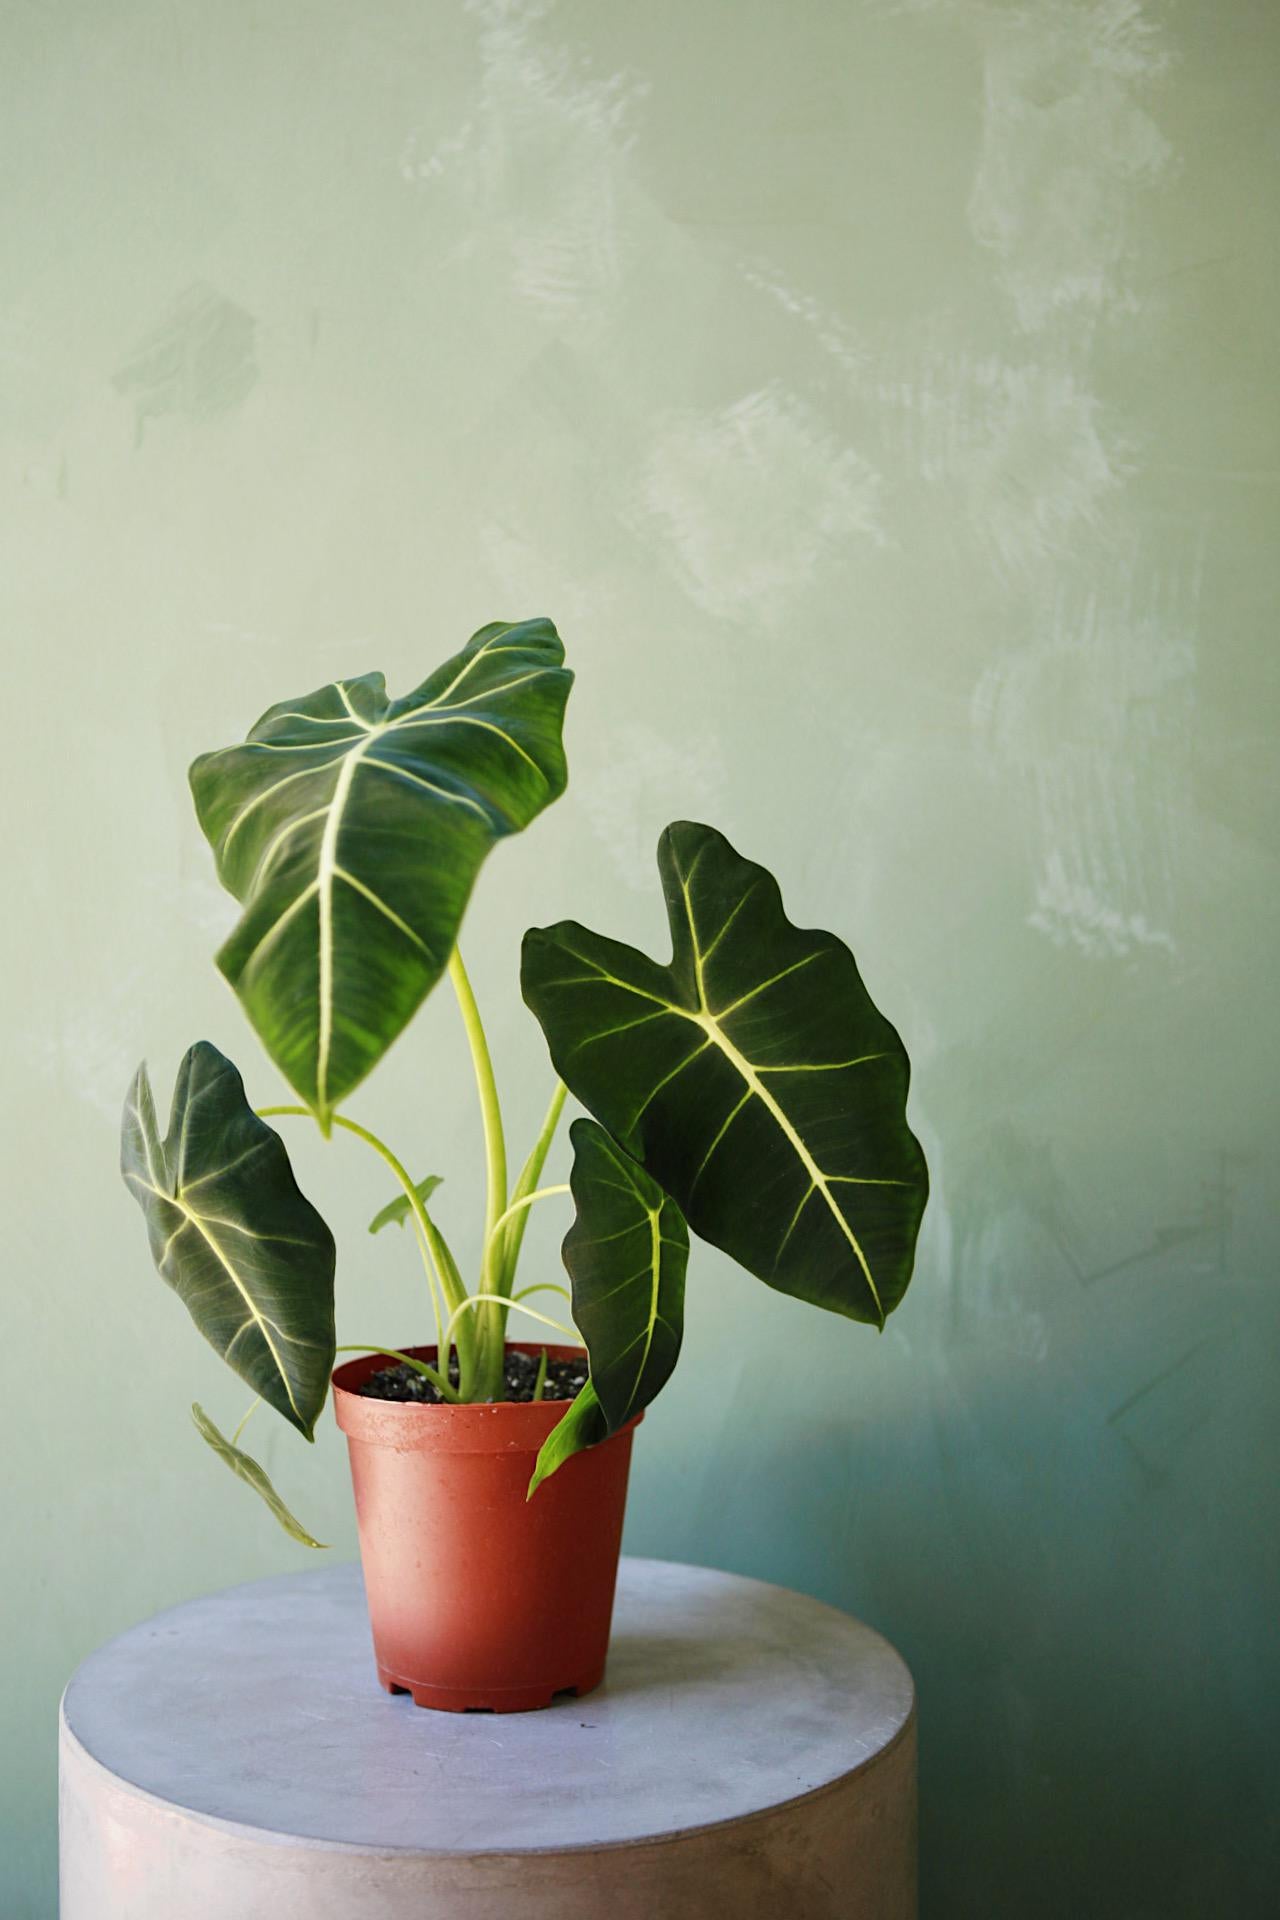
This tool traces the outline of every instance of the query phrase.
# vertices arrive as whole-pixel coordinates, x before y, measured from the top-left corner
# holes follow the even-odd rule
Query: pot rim
[[[349,1440],[403,1451],[483,1453],[505,1451],[535,1454],[573,1402],[563,1400],[535,1402],[486,1402],[463,1404],[385,1401],[361,1395],[357,1389],[368,1376],[391,1362],[385,1353],[356,1356],[332,1372],[334,1414]],[[565,1343],[547,1344],[545,1349],[551,1359],[586,1358],[586,1347]],[[432,1364],[437,1357],[436,1344],[405,1346],[399,1351]],[[510,1341],[505,1345],[527,1354],[540,1355],[545,1343]],[[634,1429],[643,1416],[642,1412],[599,1445],[605,1445]]]

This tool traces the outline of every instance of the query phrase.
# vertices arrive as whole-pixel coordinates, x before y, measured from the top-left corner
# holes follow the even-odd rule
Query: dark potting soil
[[[402,1363],[396,1363],[372,1373],[359,1389],[361,1395],[389,1401],[439,1404],[440,1395],[432,1383]],[[587,1382],[586,1361],[550,1358],[542,1398],[547,1401],[564,1402],[573,1400]],[[505,1401],[532,1402],[540,1358],[508,1347],[505,1353]],[[451,1366],[451,1382],[457,1384],[457,1366]]]

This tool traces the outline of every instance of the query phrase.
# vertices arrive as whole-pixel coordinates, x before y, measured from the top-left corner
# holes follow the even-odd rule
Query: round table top
[[[97,1763],[134,1789],[221,1825],[345,1848],[463,1854],[563,1851],[686,1833],[777,1807],[846,1777],[893,1743],[912,1715],[913,1687],[904,1662],[881,1636],[846,1614],[777,1586],[679,1563],[623,1559],[607,1677],[599,1691],[534,1712],[499,1716],[434,1712],[382,1692],[375,1675],[359,1567],[339,1565],[245,1585],[179,1606],[126,1632],[83,1662],[62,1702],[65,1726]]]

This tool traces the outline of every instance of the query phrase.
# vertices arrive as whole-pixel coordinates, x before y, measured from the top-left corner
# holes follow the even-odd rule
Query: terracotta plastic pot
[[[455,1405],[391,1402],[359,1395],[360,1384],[389,1361],[371,1354],[345,1364],[333,1374],[335,1415],[348,1440],[366,1592],[379,1679],[389,1691],[408,1691],[421,1706],[450,1710],[521,1711],[548,1705],[558,1691],[588,1692],[604,1677],[634,1425],[572,1458],[527,1501],[526,1492],[540,1446],[564,1412],[564,1402]],[[550,1358],[577,1358],[578,1348],[550,1347]],[[433,1364],[434,1346],[404,1350]]]

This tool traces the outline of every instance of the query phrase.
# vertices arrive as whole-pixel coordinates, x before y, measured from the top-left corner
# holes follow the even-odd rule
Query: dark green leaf
[[[767,870],[740,857],[718,831],[677,822],[659,840],[658,861],[674,946],[669,965],[571,922],[526,934],[522,970],[523,995],[543,1026],[556,1069],[577,1097],[678,1203],[691,1227],[771,1286],[855,1319],[880,1325],[906,1292],[928,1187],[924,1157],[904,1115],[910,1069],[899,1035],[870,999],[849,949],[832,933],[799,930],[786,918],[777,884]]]
[[[607,1424],[589,1379],[541,1447],[527,1491],[527,1498],[532,1498],[538,1487],[576,1453],[606,1438],[608,1433]]]
[[[309,1438],[326,1398],[334,1357],[334,1242],[326,1224],[297,1187],[282,1140],[248,1105],[238,1069],[211,1044],[200,1041],[188,1051],[178,1072],[167,1136],[161,1141],[146,1067],[140,1067],[130,1090],[122,1125],[121,1172],[145,1215],[153,1258],[162,1276],[179,1295],[206,1340],[251,1387]]]
[[[596,1121],[579,1117],[569,1131],[575,1155],[571,1183],[577,1216],[563,1243],[563,1258],[572,1282],[573,1317],[589,1352],[591,1381],[611,1433],[650,1403],[673,1372],[681,1345],[688,1234],[678,1206]]]
[[[370,1222],[368,1230],[370,1234],[376,1234],[386,1225],[394,1223],[402,1226],[411,1215],[412,1209],[407,1195],[402,1192],[380,1209]],[[424,1203],[442,1183],[442,1177],[432,1175],[415,1184],[415,1191]]]
[[[254,1459],[222,1434],[198,1403],[193,1403],[191,1411],[194,1424],[204,1440],[234,1474],[252,1488],[264,1502],[285,1532],[301,1544],[312,1549],[325,1550],[325,1545],[309,1534],[282,1500],[265,1471]]]
[[[563,646],[549,621],[487,626],[414,692],[391,701],[380,673],[369,673],[270,708],[243,743],[197,759],[189,776],[201,826],[215,851],[219,878],[245,909],[217,959],[269,1053],[327,1131],[334,1110],[394,1041],[446,967],[478,868],[495,842],[524,827],[563,790],[567,778],[560,732],[572,675],[563,667]]]

